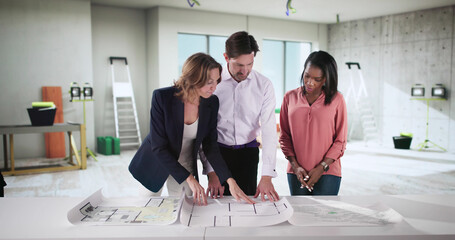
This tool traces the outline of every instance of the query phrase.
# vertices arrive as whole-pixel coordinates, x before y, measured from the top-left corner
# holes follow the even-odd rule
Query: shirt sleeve
[[[275,94],[272,83],[267,79],[264,90],[264,99],[261,110],[261,124],[262,146],[262,159],[263,163],[262,170],[262,176],[267,176],[276,177],[277,175],[275,168],[276,168],[276,160],[277,138],[276,127],[275,108],[276,102],[275,98]]]
[[[292,137],[290,129],[289,121],[288,116],[288,110],[289,96],[287,93],[284,97],[281,108],[280,113],[280,125],[281,131],[279,140],[281,148],[282,151],[285,156],[295,156],[295,154],[292,142]]]
[[[337,104],[335,120],[335,132],[334,141],[332,145],[327,152],[325,158],[330,158],[336,160],[340,159],[343,155],[346,148],[347,136],[347,111],[346,104],[343,97],[341,93],[337,93],[337,100],[338,98]]]
[[[202,169],[202,174],[207,175],[209,173],[214,171],[213,167],[212,167],[207,159],[207,158],[204,153],[201,145],[200,149],[199,150],[199,156],[202,164],[203,170]]]

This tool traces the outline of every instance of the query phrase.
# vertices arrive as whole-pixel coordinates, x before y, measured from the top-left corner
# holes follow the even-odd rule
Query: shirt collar
[[[221,81],[226,80],[232,80],[237,82],[231,75],[228,69],[228,67],[226,63],[223,67],[223,70],[221,76]],[[253,70],[253,68],[245,80],[242,81],[253,79],[251,77]]]

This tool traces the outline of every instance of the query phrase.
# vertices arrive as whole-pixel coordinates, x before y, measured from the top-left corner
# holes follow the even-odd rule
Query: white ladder
[[[115,125],[116,137],[120,139],[120,148],[133,147],[139,147],[142,141],[140,131],[136,106],[134,94],[130,74],[130,72],[126,57],[109,57],[110,60],[112,79],[113,101],[114,105]],[[119,77],[116,82],[114,66],[115,66],[114,61],[125,63],[117,66],[125,67],[126,73],[123,70],[122,74],[124,78]]]
[[[359,62],[345,62],[349,69],[350,77],[349,81],[350,86],[345,97],[347,105],[351,98],[353,98],[356,112],[358,114],[358,118],[355,118],[351,125],[348,135],[348,140],[351,140],[353,133],[357,126],[356,119],[360,120],[360,124],[362,128],[363,134],[363,139],[366,144],[370,140],[379,140],[379,133],[372,107],[365,84],[362,72],[360,66]],[[353,71],[357,71],[359,77],[358,81],[355,81],[353,75]],[[357,68],[351,68],[351,66],[357,66]]]

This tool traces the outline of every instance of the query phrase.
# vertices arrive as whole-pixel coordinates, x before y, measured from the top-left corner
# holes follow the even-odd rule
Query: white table
[[[125,239],[148,239],[152,238],[161,239],[165,238],[170,239],[203,239],[205,228],[189,228],[179,224],[175,224],[163,227],[146,225],[140,226],[76,226],[71,224],[67,218],[67,212],[79,203],[85,198],[0,198],[0,239],[12,239],[16,240],[25,239],[98,239],[114,239],[118,240]]]
[[[84,198],[0,198],[0,239],[122,239],[161,239],[165,238],[170,239],[270,239],[386,239],[455,239],[455,195],[439,195],[435,196],[425,195],[397,195],[395,196],[355,196],[317,197],[322,199],[337,200],[362,206],[366,206],[381,202],[399,212],[405,219],[400,223],[374,227],[302,227],[294,226],[286,222],[275,226],[251,228],[232,228],[224,227],[190,228],[177,224],[165,226],[75,226],[68,222],[66,214],[73,207],[81,202]],[[290,203],[302,203],[308,201],[308,197],[287,197]]]
[[[433,196],[425,195],[403,196],[397,195],[393,196],[390,195],[386,196],[360,196],[316,197],[328,200],[339,200],[343,202],[355,204],[361,206],[367,206],[372,205],[377,202],[381,202],[398,212],[404,217],[404,221],[400,223],[374,227],[304,227],[294,226],[286,222],[279,225],[259,228],[236,228],[235,231],[229,228],[207,228],[205,235],[205,240],[218,239],[241,239],[256,240],[272,239],[276,240],[289,239],[325,239],[362,240],[366,239],[370,240],[385,239],[415,240],[440,239],[455,239],[455,195],[445,195]],[[296,202],[302,203],[306,201],[309,202],[308,197],[288,197],[288,201],[292,204]]]

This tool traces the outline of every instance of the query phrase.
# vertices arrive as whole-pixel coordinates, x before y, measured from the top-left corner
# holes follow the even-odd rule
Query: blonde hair
[[[182,74],[178,80],[173,84],[179,91],[175,95],[185,102],[187,101],[194,103],[198,100],[198,94],[197,90],[205,86],[210,78],[209,71],[213,69],[218,68],[221,75],[222,67],[218,62],[216,62],[210,55],[203,53],[195,53],[188,58],[185,62],[182,69]],[[221,78],[216,81],[220,82]]]

